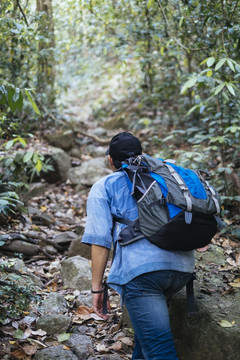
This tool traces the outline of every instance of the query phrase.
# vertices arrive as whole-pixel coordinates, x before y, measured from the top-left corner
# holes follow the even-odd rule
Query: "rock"
[[[48,335],[53,335],[57,334],[66,333],[71,323],[71,319],[69,316],[55,313],[57,314],[45,314],[40,317],[36,322],[36,327],[37,329],[41,329],[47,332]]]
[[[58,345],[56,346],[52,346],[44,349],[38,350],[34,356],[34,360],[79,360],[77,356],[70,350],[68,350],[64,349],[62,345]]]
[[[226,360],[234,360],[239,357],[240,349],[240,316],[239,312],[240,296],[240,291],[229,292],[222,296],[222,291],[226,286],[224,276],[224,272],[218,270],[226,265],[226,257],[221,247],[211,245],[206,253],[200,253],[196,252],[197,279],[194,285],[195,300],[197,313],[192,315],[187,314],[186,307],[186,295],[184,289],[173,297],[170,303],[170,316],[172,329],[178,355],[181,360]],[[126,309],[124,307],[122,318],[123,323],[128,327],[132,326]],[[222,319],[228,321],[229,328],[220,327]],[[227,268],[225,274],[229,274]]]
[[[44,314],[48,313],[49,314],[55,313],[59,314],[63,313],[67,311],[67,303],[63,296],[62,295],[58,293],[53,292],[49,294],[42,303],[40,307],[40,311],[44,313]]]
[[[78,235],[71,231],[66,231],[56,235],[53,240],[56,243],[60,245],[68,243],[78,239]]]
[[[172,329],[176,343],[176,347],[180,360],[188,360],[192,359],[197,360],[226,360],[234,360],[239,357],[240,349],[240,344],[239,340],[240,336],[239,315],[237,316],[230,311],[235,307],[239,308],[240,296],[230,296],[231,301],[222,298],[217,299],[209,295],[201,295],[201,298],[196,298],[196,304],[198,311],[195,315],[187,315],[186,310],[185,293],[176,295],[172,302],[170,310],[171,317]],[[236,325],[231,328],[223,328],[217,323],[223,319],[229,321],[231,327],[231,321],[237,321]],[[228,315],[221,313],[221,310],[227,309]],[[195,291],[196,295],[199,293]]]
[[[63,182],[67,180],[67,173],[71,166],[71,162],[70,158],[66,152],[60,148],[50,147],[50,152],[47,154],[45,154],[45,159],[49,159],[49,163],[53,166],[54,170],[55,171],[50,171],[46,173],[41,174],[45,180],[50,183]]]
[[[80,256],[90,260],[91,258],[91,246],[87,245],[88,244],[81,243],[81,238],[79,238],[72,241],[68,250],[68,258],[73,257],[77,255],[81,255]]]
[[[72,184],[77,185],[87,186],[87,187],[91,186],[98,180],[102,177],[112,172],[111,171],[111,170],[106,167],[105,157],[100,157],[98,158],[93,159],[86,161],[84,161],[82,165],[78,167],[71,168],[68,172],[68,178],[71,182]]]
[[[89,355],[94,353],[92,346],[92,342],[89,336],[85,335],[78,334],[74,334],[66,341],[66,345],[70,347],[77,356],[78,358],[83,360],[88,359]]]
[[[104,157],[106,152],[107,148],[105,148],[101,146],[98,146],[91,145],[87,146],[86,150],[88,154],[94,158],[100,157]]]
[[[43,286],[43,284],[41,280],[37,276],[30,272],[28,268],[25,265],[23,261],[23,260],[16,258],[11,258],[6,261],[6,262],[0,259],[0,264],[6,264],[9,262],[13,264],[13,269],[14,269],[22,273],[24,276],[19,277],[19,280],[23,286],[28,286],[26,285],[32,286],[30,285],[35,285],[42,288]],[[8,274],[8,277],[11,277],[12,274]],[[14,277],[16,277],[16,276],[14,273]],[[14,279],[12,280],[16,281],[16,279]]]
[[[51,262],[49,266],[49,271],[50,273],[54,273],[60,271],[61,268],[60,261],[58,260]]]
[[[98,127],[92,130],[92,134],[99,137],[103,137],[107,135],[107,133],[106,129],[105,129],[101,127]]]
[[[231,232],[231,235],[235,238],[239,240],[240,240],[240,227],[237,227],[237,226],[233,228]]]
[[[122,115],[118,115],[112,118],[111,118],[103,123],[104,128],[109,130],[113,130],[121,128],[125,128],[129,126],[129,117],[124,115],[125,114],[120,114]]]
[[[38,254],[39,250],[39,248],[37,245],[25,242],[26,241],[17,240],[13,240],[9,245],[5,245],[1,247],[4,249],[12,252],[23,253],[23,254],[31,257]]]
[[[57,255],[58,253],[57,249],[55,249],[51,244],[50,246],[49,244],[44,247],[44,248],[48,254],[53,255]]]
[[[46,135],[46,139],[49,143],[49,144],[53,146],[64,150],[68,150],[72,148],[74,144],[74,135],[73,131],[69,130],[68,131],[60,132],[56,134],[50,134]]]
[[[89,307],[90,309],[92,306],[92,296],[89,292],[89,294],[81,294],[77,297],[75,301],[76,307],[85,306]]]
[[[75,158],[77,158],[81,159],[82,152],[81,152],[80,148],[76,147],[72,148],[69,152],[69,155]]]
[[[64,286],[70,288],[75,289],[80,291],[90,289],[91,287],[91,267],[88,260],[78,255],[79,256],[72,257],[65,260],[61,263],[61,272],[64,284]]]

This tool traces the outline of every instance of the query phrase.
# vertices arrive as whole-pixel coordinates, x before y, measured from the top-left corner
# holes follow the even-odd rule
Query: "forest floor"
[[[78,292],[64,288],[60,273],[52,273],[49,268],[53,262],[60,262],[67,257],[67,249],[52,256],[42,253],[30,257],[24,256],[23,259],[28,269],[40,279],[44,285],[42,289],[37,292],[37,300],[38,304],[48,293],[57,292],[64,296],[69,306],[69,312],[75,325],[82,328],[83,333],[88,334],[93,341],[96,359],[106,355],[105,359],[110,359],[111,354],[117,353],[120,359],[130,359],[133,345],[133,334],[131,329],[123,329],[121,321],[121,310],[118,297],[114,292],[110,293],[112,309],[108,321],[103,321],[93,315],[91,307],[83,306],[76,308],[75,302]],[[46,216],[34,221],[25,213],[21,218],[11,219],[6,229],[2,229],[1,233],[12,233],[31,234],[39,238],[52,240],[55,236],[67,232],[77,232],[79,227],[85,223],[86,213],[86,202],[89,188],[81,192],[68,182],[57,184],[45,184],[42,194],[29,198],[28,206],[39,210]],[[28,324],[26,318],[30,314],[30,309],[22,313],[21,317],[13,319],[9,318],[0,326],[0,359],[12,360],[16,359],[31,360],[38,349],[46,348],[47,346],[65,344],[58,336],[47,336],[45,332],[37,331],[33,323]],[[235,291],[240,285],[239,268],[240,264],[239,241],[225,236],[216,236],[214,242],[228,254],[228,260],[225,271],[229,271],[229,276],[226,280],[226,286],[222,291],[227,292]],[[79,119],[82,110],[80,101],[76,104],[72,98],[62,116]],[[48,147],[48,143],[41,138],[35,138],[28,144],[36,149],[43,149]],[[97,124],[87,123],[92,108],[88,105],[84,109],[85,116],[83,122],[89,129],[93,128]],[[2,259],[8,260],[12,258],[14,254],[2,253]],[[226,223],[231,224],[231,220],[225,219]],[[84,162],[85,155],[79,160]],[[92,140],[93,145],[99,145]],[[93,97],[93,102],[97,95]]]

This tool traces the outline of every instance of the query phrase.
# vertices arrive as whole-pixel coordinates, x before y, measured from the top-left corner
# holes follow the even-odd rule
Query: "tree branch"
[[[183,45],[176,37],[171,29],[171,27],[165,12],[161,2],[160,0],[157,0],[157,2],[162,12],[163,16],[165,20],[166,26],[167,24],[166,28],[168,28],[169,32],[169,34],[176,43],[183,49],[188,53],[190,52],[197,51],[202,51],[208,49],[209,49],[209,47],[197,48],[189,48]]]
[[[16,0],[17,4],[17,5],[19,8],[22,15],[27,26],[28,28],[29,26],[27,19],[21,6],[19,2],[19,0]]]

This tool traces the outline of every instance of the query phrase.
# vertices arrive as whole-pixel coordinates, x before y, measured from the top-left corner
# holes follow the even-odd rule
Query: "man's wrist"
[[[104,287],[102,282],[99,284],[92,284],[92,289],[91,290],[95,292],[96,291],[101,291]]]
[[[99,285],[100,284],[96,285],[92,284],[92,287],[91,291],[93,294],[96,293],[100,293],[104,292],[105,286],[106,288],[106,284],[107,283],[103,282]]]

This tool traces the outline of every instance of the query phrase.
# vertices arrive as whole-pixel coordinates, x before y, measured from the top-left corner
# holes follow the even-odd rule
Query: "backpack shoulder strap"
[[[183,194],[185,198],[187,206],[187,211],[190,212],[192,211],[192,201],[189,195],[189,190],[188,188],[180,176],[174,168],[169,164],[165,162],[164,163],[164,164],[168,169],[171,174],[174,178],[178,184],[180,188],[183,192]]]

